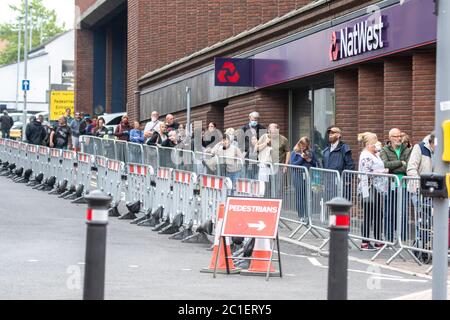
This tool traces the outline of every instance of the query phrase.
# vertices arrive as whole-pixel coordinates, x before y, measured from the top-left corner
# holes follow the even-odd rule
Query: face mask
[[[230,141],[234,141],[234,135],[229,135],[230,139]]]
[[[251,127],[253,127],[257,126],[258,122],[256,121],[250,121],[250,123],[249,123]]]
[[[381,149],[382,151],[381,145],[377,144],[376,143],[375,148],[376,152],[381,152]]]
[[[153,117],[150,119],[154,122],[156,122],[158,119],[159,118]]]

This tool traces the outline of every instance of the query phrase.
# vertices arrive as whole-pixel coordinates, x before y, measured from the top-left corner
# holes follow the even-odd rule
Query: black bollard
[[[326,204],[330,209],[329,226],[330,230],[329,259],[328,286],[328,300],[347,300],[347,290],[348,246],[348,235],[350,222],[349,211],[352,205],[352,203],[345,199],[340,197],[336,197],[326,203]]]
[[[87,234],[86,245],[85,268],[84,285],[83,300],[104,300],[105,269],[106,245],[106,235],[108,220],[108,212],[112,198],[99,190],[94,190],[84,197],[88,203],[87,214]]]

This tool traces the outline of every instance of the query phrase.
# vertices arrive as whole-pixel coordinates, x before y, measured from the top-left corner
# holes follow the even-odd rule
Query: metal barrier
[[[197,175],[191,171],[173,170],[172,173],[172,179],[174,203],[171,221],[173,221],[177,215],[183,215],[182,224],[184,224],[186,231],[180,234],[180,239],[185,238],[192,234],[192,227],[198,227],[200,220],[200,204],[194,194],[197,186]]]
[[[76,191],[77,181],[77,154],[75,151],[67,150],[62,150],[62,174],[67,183],[70,191],[62,196],[65,196]]]
[[[121,200],[122,178],[125,172],[125,163],[117,160],[109,159],[107,161],[107,166],[106,181],[102,184],[104,187],[104,192],[112,197],[112,203],[113,209],[117,210],[117,206]]]
[[[126,141],[116,140],[108,140],[110,141],[114,141],[115,147],[115,160],[121,161],[122,162],[127,163],[128,161],[127,154],[128,156],[127,148],[128,144]],[[102,140],[106,140],[108,139],[104,139]]]
[[[221,156],[218,157],[219,169],[219,174],[220,176],[229,178],[231,182],[230,191],[234,190],[236,179],[241,178],[249,178],[245,176],[244,159],[240,158]]]
[[[77,177],[78,187],[83,187],[82,196],[74,201],[77,202],[81,200],[83,196],[88,194],[91,188],[91,176],[93,161],[93,156],[89,154],[83,153],[78,153],[77,166]]]
[[[401,193],[399,188],[400,182],[397,176],[388,174],[367,173],[354,171],[349,171],[345,170],[342,174],[342,187],[343,197],[352,202],[353,206],[350,211],[350,228],[349,237],[353,239],[359,239],[366,243],[371,241],[375,243],[375,248],[382,248],[372,257],[372,261],[376,259],[386,247],[393,247],[398,241],[399,230],[397,222],[402,213],[402,204]]]
[[[62,150],[60,149],[56,149],[52,148],[51,150],[50,148],[50,158],[49,167],[50,165],[49,176],[51,177],[55,177],[56,179],[56,183],[61,183],[62,175]]]
[[[158,168],[159,166],[159,151],[157,147],[155,146],[143,145],[143,163],[150,166],[154,169]]]
[[[144,160],[143,155],[144,154],[143,150],[143,146],[142,144],[134,143],[128,143],[127,146],[127,150],[128,156],[127,154],[128,163],[139,164],[144,164]]]
[[[39,162],[38,145],[28,144],[27,147],[27,158],[29,162],[29,163],[27,167],[32,170],[32,174],[35,178],[38,175],[39,171],[39,165],[38,160]]]
[[[160,167],[157,169],[156,180],[156,191],[154,204],[154,208],[153,213],[159,208],[163,209],[162,213],[164,214],[159,218],[167,217],[163,220],[165,220],[169,217],[173,202],[172,199],[172,168]]]
[[[150,208],[151,208],[147,202],[150,198],[146,197],[147,191],[147,177],[150,173],[148,167],[142,164],[134,163],[128,163],[127,166],[127,193],[126,202],[131,203],[139,201],[141,209],[145,212]]]
[[[216,176],[210,175],[200,175],[199,178],[200,200],[201,206],[201,223],[211,220],[214,224],[217,218],[216,216],[220,203],[225,203],[227,198],[228,192],[232,187],[231,179],[227,177]]]
[[[2,138],[0,138],[0,160],[3,162],[5,158],[6,152],[5,146],[6,140]]]
[[[218,157],[214,155],[209,153],[195,152],[194,155],[194,171],[197,175],[204,174],[216,175],[220,175],[219,161]]]
[[[39,146],[38,153],[38,163],[39,173],[42,173],[44,178],[49,178],[50,174],[50,164],[49,160],[50,148],[42,146]]]
[[[162,147],[158,147],[159,163],[162,167],[174,169],[177,169],[177,158],[176,151],[174,148]]]
[[[330,210],[326,203],[334,198],[342,195],[342,188],[341,178],[339,172],[335,170],[331,170],[313,167],[309,169],[309,173],[310,181],[309,185],[310,191],[310,201],[311,201],[309,218],[310,222],[310,231],[315,230],[325,240],[318,249],[322,249],[329,241],[329,231],[328,227]],[[298,239],[300,240],[308,233],[306,232]],[[324,235],[319,231],[323,231],[327,234]]]
[[[115,159],[116,154],[115,147],[115,140],[107,139],[100,139],[101,143],[99,144],[97,144],[101,146],[101,152],[99,149],[96,153],[96,155],[100,155],[106,158],[111,159]]]
[[[423,196],[420,192],[420,177],[403,177],[400,189],[402,202],[401,205],[401,213],[399,219],[397,219],[397,225],[400,226],[397,231],[397,235],[399,242],[400,248],[387,262],[389,265],[402,251],[406,250],[420,266],[423,263],[430,263],[433,246],[433,203],[432,198]]]
[[[195,172],[195,155],[193,151],[180,148],[176,148],[174,152],[175,154],[175,159],[176,169],[184,171]]]
[[[84,135],[86,136],[81,136],[80,139],[81,152],[84,153],[94,155],[96,154],[96,146],[95,144],[99,139],[95,137]]]
[[[105,192],[105,188],[107,180],[107,158],[103,156],[97,156],[99,155],[95,156],[95,166],[97,171],[96,178],[96,185],[97,189],[103,191],[101,192]]]
[[[307,232],[311,231],[310,221],[311,203],[310,198],[311,194],[310,187],[310,178],[308,169],[305,167],[281,164],[275,164],[273,169],[275,174],[271,175],[272,183],[272,197],[282,199],[282,208],[280,220],[288,229],[292,230],[287,222],[298,224],[298,226],[289,236],[289,238],[293,238],[304,226],[308,226]]]

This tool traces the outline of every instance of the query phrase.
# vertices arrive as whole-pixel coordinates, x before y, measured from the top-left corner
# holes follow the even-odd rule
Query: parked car
[[[112,134],[114,133],[116,128],[120,123],[123,116],[127,114],[124,112],[122,113],[104,114],[97,117],[103,117],[105,120],[105,125],[108,129],[108,131]]]
[[[19,139],[22,137],[23,121],[22,123],[23,118],[23,114],[21,113],[13,113],[9,115],[14,119],[14,124],[12,128],[11,127],[10,135],[11,139]],[[41,114],[44,118],[44,122],[49,120],[49,112],[39,112],[41,113],[32,114],[28,113],[27,116],[27,123],[28,125],[30,119],[32,116],[37,117]]]

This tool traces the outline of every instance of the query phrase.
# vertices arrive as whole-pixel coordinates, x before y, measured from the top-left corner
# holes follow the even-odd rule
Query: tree
[[[42,0],[29,0],[28,29],[28,34],[30,34],[30,27],[32,30],[32,48],[35,48],[58,34],[63,33],[66,29],[65,24],[58,25],[56,21],[56,14],[55,10],[49,10],[43,5]],[[23,60],[24,44],[24,25],[23,21],[25,16],[25,5],[23,0],[20,6],[9,5],[10,9],[15,13],[16,18],[14,22],[0,24],[0,39],[5,40],[7,45],[4,51],[0,53],[0,65],[14,63],[17,61],[18,31],[20,27],[22,31],[20,60]],[[29,49],[29,41],[27,45]]]

